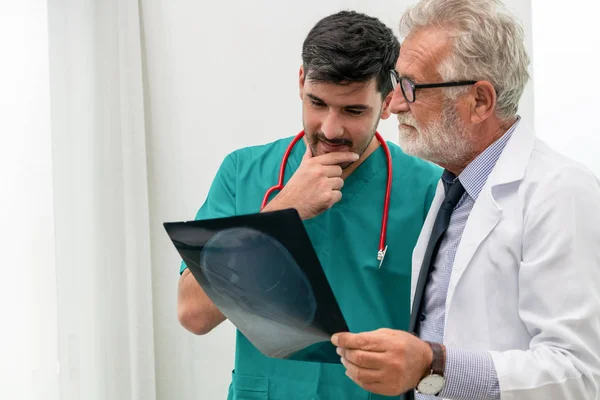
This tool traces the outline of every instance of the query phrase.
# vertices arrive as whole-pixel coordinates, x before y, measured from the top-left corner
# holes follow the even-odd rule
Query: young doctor
[[[303,113],[303,135],[287,137],[268,144],[236,150],[226,157],[196,218],[205,219],[260,212],[264,201],[264,212],[295,207],[301,216],[351,331],[366,331],[384,327],[399,329],[408,329],[411,275],[411,255],[434,194],[441,170],[431,164],[406,155],[396,145],[384,143],[376,132],[379,121],[389,117],[393,83],[389,78],[399,54],[399,43],[392,31],[377,19],[358,13],[345,11],[326,17],[316,24],[305,39],[302,54],[303,63],[299,72],[299,87]],[[343,365],[265,358],[238,330],[237,334],[235,368],[227,399],[322,399],[372,400],[385,398],[371,394],[347,378]],[[195,334],[206,334],[225,319],[203,292],[186,266],[182,264],[178,298],[178,315],[181,325]],[[285,163],[284,188],[266,196],[270,188],[278,183],[281,163]],[[389,215],[384,216],[384,201],[389,198]],[[289,148],[290,152],[288,159],[283,156]]]

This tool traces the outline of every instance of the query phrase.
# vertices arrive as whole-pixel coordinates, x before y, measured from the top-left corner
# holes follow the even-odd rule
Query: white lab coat
[[[600,186],[598,180],[584,167],[556,153],[534,135],[521,120],[472,209],[457,251],[447,295],[444,342],[446,346],[490,352],[497,372],[502,400],[600,400]],[[444,196],[443,186],[440,181],[432,206],[413,254],[412,293],[413,298],[423,257],[435,218]]]

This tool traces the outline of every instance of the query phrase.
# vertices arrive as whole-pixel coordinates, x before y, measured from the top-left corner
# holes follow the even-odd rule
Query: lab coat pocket
[[[268,400],[268,378],[264,377],[256,377],[241,375],[232,372],[233,400]]]

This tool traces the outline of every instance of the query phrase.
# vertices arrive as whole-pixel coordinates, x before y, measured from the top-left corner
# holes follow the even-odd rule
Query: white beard
[[[457,109],[451,101],[445,100],[442,107],[442,114],[439,119],[426,128],[421,128],[412,113],[397,114],[399,123],[411,126],[415,129],[399,125],[399,144],[405,153],[427,160],[436,164],[448,166],[463,165],[473,153],[473,146],[469,140],[468,132],[461,120]]]

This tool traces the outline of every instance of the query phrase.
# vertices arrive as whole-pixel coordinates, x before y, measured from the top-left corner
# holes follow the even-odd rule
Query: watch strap
[[[444,376],[446,361],[446,353],[445,348],[442,344],[438,343],[431,342],[427,342],[432,349],[433,353],[433,360],[431,366],[431,373],[438,375],[443,377]]]

